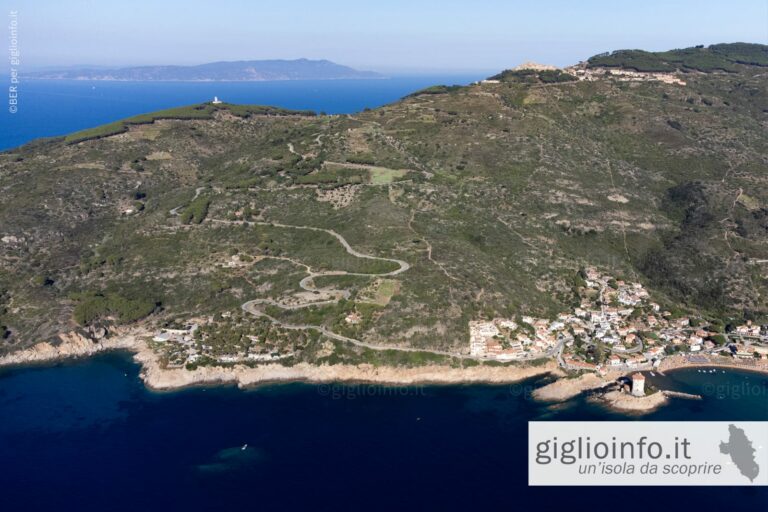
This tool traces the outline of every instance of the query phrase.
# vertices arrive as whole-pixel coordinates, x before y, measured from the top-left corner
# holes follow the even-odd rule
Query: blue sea
[[[7,107],[2,109],[0,128],[0,150],[17,146],[36,138],[62,135],[139,114],[174,107],[210,101],[216,95],[223,101],[240,104],[261,104],[293,109],[307,109],[330,114],[352,113],[393,102],[412,92],[436,84],[466,84],[485,77],[478,75],[442,75],[438,76],[412,76],[370,80],[317,80],[250,82],[126,82],[59,80],[36,80],[24,81],[19,85],[18,111],[12,115]]]
[[[527,487],[527,421],[628,419],[580,399],[556,406],[538,404],[528,395],[541,379],[514,385],[389,388],[363,385],[275,385],[246,391],[222,387],[161,394],[147,391],[138,377],[138,367],[125,355],[108,355],[53,367],[5,370],[0,379],[0,511],[77,511],[366,510],[560,510],[585,511],[607,506],[622,511],[672,510],[681,507],[694,511],[767,511],[768,488],[694,488]],[[646,418],[655,420],[768,420],[768,377],[736,372],[704,376],[694,371],[669,373],[677,389],[706,394],[703,401],[677,400]],[[739,388],[738,395],[722,391]]]
[[[510,386],[432,386],[399,388],[359,385],[274,385],[246,391],[222,387],[159,394],[147,390],[138,377],[138,368],[127,355],[114,354],[60,365],[0,371],[0,511],[125,511],[320,510],[450,510],[583,511],[607,508],[621,510],[768,511],[768,488],[540,488],[527,486],[527,421],[532,420],[633,420],[604,409],[581,398],[553,406],[532,401],[530,391],[547,380],[537,379]],[[391,102],[419,88],[438,83],[466,83],[482,77],[441,77],[354,81],[227,83],[31,82],[22,84],[18,114],[4,113],[0,127],[0,148],[10,148],[38,137],[59,135],[148,111],[210,100],[215,94],[225,101],[340,113],[353,112]],[[768,420],[768,377],[736,372],[706,375],[693,371],[670,372],[664,386],[692,393],[705,393],[702,401],[676,400],[645,418],[653,420]]]

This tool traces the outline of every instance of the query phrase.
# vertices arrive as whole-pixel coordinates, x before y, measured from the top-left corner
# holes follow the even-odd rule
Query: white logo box
[[[768,422],[660,422],[638,421],[574,422],[542,422],[532,421],[528,423],[529,486],[608,486],[612,485],[629,486],[723,486],[768,485]]]

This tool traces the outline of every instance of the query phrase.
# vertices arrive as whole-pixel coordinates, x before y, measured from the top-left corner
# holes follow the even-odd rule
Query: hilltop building
[[[527,61],[513,68],[513,71],[531,70],[536,71],[554,71],[560,69],[555,66],[537,63],[531,61]]]

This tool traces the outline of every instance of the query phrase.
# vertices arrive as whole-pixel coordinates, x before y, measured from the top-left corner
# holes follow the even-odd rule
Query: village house
[[[737,334],[745,336],[754,336],[756,337],[760,335],[760,326],[751,324],[750,320],[746,325],[742,325],[737,327],[735,331]]]
[[[597,371],[597,365],[584,361],[571,358],[565,358],[564,360],[566,364],[569,368],[574,370],[593,371]]]
[[[696,351],[700,351],[704,340],[697,336],[693,335],[688,338],[687,342],[689,346],[690,351],[694,352]]]
[[[663,356],[665,353],[664,347],[656,346],[648,349],[645,353],[646,357],[651,358]]]
[[[181,329],[175,328],[163,328],[153,336],[153,341],[162,343],[167,342],[173,342],[181,344],[191,344],[195,333],[199,328],[198,324],[190,324]]]
[[[362,317],[358,312],[354,311],[350,313],[345,317],[345,321],[349,324],[354,325],[358,324],[362,321]]]
[[[738,358],[754,358],[754,353],[755,351],[753,346],[747,346],[743,344],[738,343],[733,345],[735,349],[734,356]]]

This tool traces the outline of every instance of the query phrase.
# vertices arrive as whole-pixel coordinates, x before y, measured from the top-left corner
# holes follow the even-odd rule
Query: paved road
[[[631,354],[635,353],[642,352],[644,348],[643,342],[638,337],[638,345],[627,349],[620,347],[611,347],[611,352],[619,354]]]

